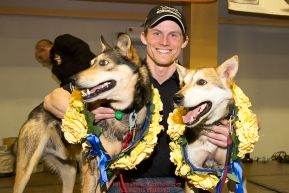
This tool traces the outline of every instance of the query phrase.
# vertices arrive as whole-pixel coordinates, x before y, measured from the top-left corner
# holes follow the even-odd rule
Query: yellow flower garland
[[[81,91],[77,90],[74,90],[71,95],[71,97],[69,101],[69,107],[68,107],[63,119],[62,120],[62,130],[64,134],[65,139],[70,143],[73,144],[81,143],[82,140],[86,138],[87,134],[87,128],[88,128],[86,120],[84,114],[80,113],[82,110],[86,109],[86,105],[83,101],[82,103],[82,98]]]
[[[143,137],[132,149],[129,153],[125,154],[120,154],[116,160],[111,163],[109,167],[111,170],[116,169],[123,169],[127,170],[132,169],[143,160],[150,157],[157,142],[158,137],[156,136],[163,130],[163,126],[158,123],[162,120],[162,115],[160,115],[160,111],[162,111],[163,107],[158,90],[153,87],[153,92],[151,102],[151,115],[150,124],[147,131]],[[69,101],[69,106],[62,122],[62,131],[64,132],[64,136],[67,141],[72,144],[83,143],[83,146],[87,146],[85,138],[90,135],[87,130],[88,128],[86,120],[85,115],[80,112],[86,108],[86,103],[82,102],[81,91],[74,90]]]
[[[182,120],[182,116],[186,115],[186,110],[183,106],[175,109],[169,116],[168,121],[169,126],[167,132],[171,139],[169,146],[171,151],[170,154],[170,159],[176,166],[175,174],[184,178],[187,178],[189,183],[194,185],[195,187],[204,189],[206,190],[215,188],[220,179],[215,173],[201,172],[195,172],[188,164],[184,157],[181,144],[179,142],[180,137],[183,137],[185,130],[185,125]],[[244,157],[245,154],[253,151],[255,143],[258,141],[258,121],[256,115],[252,111],[247,108],[251,106],[249,99],[238,86],[234,83],[232,87],[235,104],[237,108],[236,116],[233,123],[235,127],[236,131],[236,136],[232,135],[232,139],[237,147],[234,151],[233,154],[237,155],[237,157],[232,157],[233,160],[237,160]]]
[[[110,169],[118,169],[129,170],[135,168],[136,168],[137,163],[138,164],[143,160],[149,158],[152,153],[154,148],[157,143],[157,135],[164,129],[162,125],[158,123],[162,121],[162,115],[160,115],[160,111],[162,111],[163,107],[158,90],[154,88],[153,90],[153,94],[152,103],[154,104],[154,108],[151,113],[151,118],[150,123],[147,134],[143,137],[141,141],[138,142],[129,154],[124,154],[119,156],[117,160],[113,162],[110,166]]]

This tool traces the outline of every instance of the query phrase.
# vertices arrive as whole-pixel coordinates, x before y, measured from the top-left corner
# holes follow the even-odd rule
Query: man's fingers
[[[227,147],[227,136],[229,135],[228,128],[227,128],[223,126],[213,126],[212,129],[214,132],[206,132],[205,134],[208,138],[209,141],[216,145],[223,147]]]
[[[208,142],[209,141],[214,144],[218,146],[226,148],[227,147],[227,143],[225,143],[222,141],[217,140],[210,138],[208,138]]]
[[[99,107],[91,111],[92,112],[95,114],[114,114],[115,112],[113,109],[105,107]]]
[[[95,122],[97,122],[103,119],[112,118],[116,117],[115,116],[115,111],[113,109],[104,107],[99,107],[90,111],[95,114]]]

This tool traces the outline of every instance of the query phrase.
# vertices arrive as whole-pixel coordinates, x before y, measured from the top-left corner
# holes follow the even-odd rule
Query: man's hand
[[[227,147],[227,138],[229,134],[229,127],[230,127],[227,119],[223,119],[219,122],[223,125],[216,126],[218,125],[214,125],[211,129],[215,132],[207,132],[204,134],[208,137],[208,141],[209,141],[214,144],[221,147]]]
[[[107,101],[96,101],[98,102],[91,103],[89,107],[90,112],[94,113],[95,115],[95,123],[103,119],[111,118],[115,118],[115,111],[113,109],[106,107],[100,106],[106,102]]]

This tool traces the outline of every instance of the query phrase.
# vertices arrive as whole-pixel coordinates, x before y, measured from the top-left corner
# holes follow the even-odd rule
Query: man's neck
[[[159,84],[161,84],[167,80],[172,76],[176,69],[176,67],[175,63],[173,63],[167,66],[161,66],[156,64],[152,61],[147,60],[147,64],[149,68],[151,73],[152,73],[153,78],[157,80]]]

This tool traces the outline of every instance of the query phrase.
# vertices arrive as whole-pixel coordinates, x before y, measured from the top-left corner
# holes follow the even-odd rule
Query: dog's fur
[[[177,68],[179,75],[181,90],[175,94],[173,98],[175,107],[182,106],[188,109],[188,113],[183,118],[184,123],[186,123],[186,136],[188,141],[187,152],[189,161],[196,167],[216,170],[224,167],[226,158],[226,148],[219,147],[209,142],[203,132],[212,132],[211,127],[216,124],[220,124],[217,121],[224,118],[228,118],[233,109],[234,103],[232,89],[232,83],[234,82],[234,78],[238,70],[238,57],[234,56],[226,61],[221,65],[215,68],[203,68],[190,70],[178,65]],[[193,192],[193,190],[187,187],[186,192]]]
[[[83,101],[90,103],[101,100],[106,100],[106,105],[116,110],[122,111],[125,114],[121,120],[116,120],[115,118],[102,120],[96,124],[103,128],[100,138],[104,147],[110,156],[112,157],[120,152],[126,135],[129,130],[129,114],[134,111],[137,113],[137,117],[135,129],[135,135],[137,137],[146,119],[147,107],[150,101],[151,93],[151,76],[146,64],[141,59],[132,44],[131,40],[127,34],[120,34],[117,43],[116,47],[110,47],[101,36],[102,52],[92,60],[90,68],[79,73],[71,78],[75,89],[85,89],[90,91],[83,94]],[[73,163],[76,159],[81,167],[83,164],[83,173],[84,177],[82,191],[92,193],[104,191],[107,190],[101,190],[99,182],[99,169],[96,165],[97,156],[90,156],[83,159],[82,148],[80,144],[69,144],[64,138],[61,129],[61,120],[57,118],[43,108],[43,104],[39,104],[30,114],[27,120],[21,129],[17,140],[14,145],[14,152],[17,152],[16,171],[15,183],[13,190],[14,193],[22,193],[33,171],[41,157],[45,163],[58,172],[63,182],[63,193],[73,192],[74,183],[77,169]]]

